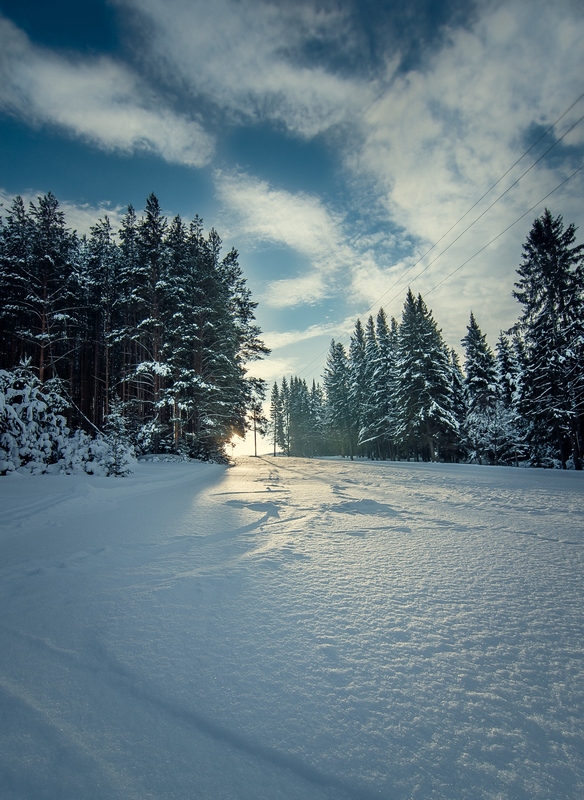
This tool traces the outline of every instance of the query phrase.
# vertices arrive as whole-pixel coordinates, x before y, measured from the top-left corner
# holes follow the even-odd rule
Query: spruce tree
[[[327,358],[324,374],[324,387],[326,395],[326,412],[327,426],[330,433],[332,445],[337,453],[354,457],[354,421],[351,416],[352,411],[350,395],[350,384],[348,360],[344,345],[332,339]]]
[[[450,452],[458,434],[458,425],[453,410],[452,387],[448,351],[432,315],[420,295],[415,299],[410,289],[405,300],[399,334],[397,368],[398,374],[396,439],[406,456],[426,460],[437,460]]]
[[[350,451],[351,457],[360,451],[359,442],[360,434],[365,422],[365,407],[368,394],[367,381],[367,369],[365,333],[359,318],[356,323],[354,332],[350,338],[348,362],[348,400],[349,406],[347,430],[350,442]]]
[[[273,451],[275,457],[277,454],[277,448],[283,440],[283,411],[281,398],[277,382],[274,382],[271,393],[270,404],[270,414],[271,432],[273,444]]]
[[[378,358],[374,372],[373,399],[377,424],[379,428],[379,438],[380,456],[384,458],[389,457],[394,458],[396,454],[395,445],[395,434],[397,418],[397,408],[396,395],[398,383],[397,364],[398,324],[394,317],[389,323],[382,307],[377,314],[376,323],[376,333],[378,352]]]
[[[522,382],[521,410],[528,422],[527,436],[532,464],[551,467],[557,461],[564,469],[571,456],[577,469],[582,469],[582,449],[584,442],[584,420],[581,397],[582,347],[584,308],[584,245],[575,245],[576,230],[573,224],[565,228],[561,215],[554,217],[547,208],[543,215],[535,220],[524,245],[522,262],[518,270],[519,279],[513,294],[522,307],[518,330],[522,333],[525,345],[525,370]]]
[[[471,312],[466,336],[461,340],[465,348],[465,377],[464,384],[466,399],[466,408],[465,429],[468,441],[470,459],[479,463],[497,463],[497,377],[495,357],[476,321],[473,313]]]

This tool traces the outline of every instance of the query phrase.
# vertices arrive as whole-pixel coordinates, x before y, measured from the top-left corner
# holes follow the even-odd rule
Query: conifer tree
[[[379,438],[381,434],[381,429],[376,402],[375,391],[375,382],[376,374],[379,364],[379,351],[374,320],[370,315],[365,328],[365,361],[363,373],[362,409],[361,414],[359,436],[359,444],[362,450],[370,456],[379,455]]]
[[[398,381],[397,364],[398,325],[394,317],[389,324],[384,311],[381,307],[377,315],[376,322],[376,334],[378,350],[378,358],[374,372],[373,400],[376,411],[376,417],[379,430],[380,454],[382,458],[395,457],[395,433],[397,421],[397,406],[396,402]]]
[[[327,423],[334,449],[344,455],[354,456],[354,422],[351,417],[351,408],[348,359],[344,346],[339,342],[332,340],[327,357],[324,375],[324,387],[326,395],[326,415]]]
[[[350,442],[349,446],[351,457],[358,452],[360,433],[364,424],[364,413],[368,388],[366,384],[367,378],[366,343],[364,330],[359,318],[356,323],[354,332],[350,338],[348,362],[348,400],[349,406],[347,424],[347,432]]]
[[[449,353],[431,313],[427,308],[421,296],[415,298],[409,289],[405,302],[399,333],[397,367],[400,378],[397,393],[397,413],[396,436],[398,443],[406,455],[425,460],[436,460],[450,451],[458,433],[458,425],[452,408],[452,388],[449,361]]]
[[[583,364],[581,363],[584,301],[584,245],[575,245],[576,230],[573,224],[565,228],[561,215],[554,217],[547,208],[541,217],[535,220],[523,248],[523,256],[513,294],[523,307],[517,328],[524,336],[526,364],[522,384],[521,410],[528,422],[527,436],[532,463],[549,467],[556,461],[565,468],[570,455],[577,469],[582,468],[582,449],[584,441],[584,421],[580,394]]]
[[[461,340],[465,348],[465,377],[464,384],[466,399],[466,408],[465,429],[468,441],[470,459],[479,463],[495,463],[497,448],[497,377],[495,357],[476,321],[473,313],[471,312],[466,336]]]
[[[274,382],[271,393],[270,404],[270,410],[271,432],[273,444],[273,448],[274,456],[276,456],[278,447],[284,439],[283,426],[283,407],[277,382]]]

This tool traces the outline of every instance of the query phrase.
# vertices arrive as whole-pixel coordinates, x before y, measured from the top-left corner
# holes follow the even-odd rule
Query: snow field
[[[133,475],[122,480],[80,476],[12,477],[0,481],[0,797],[12,798],[312,798],[579,798],[584,795],[582,550],[584,520],[582,475],[571,473],[451,465],[374,463],[261,457],[242,459],[233,468],[181,463],[137,464]]]

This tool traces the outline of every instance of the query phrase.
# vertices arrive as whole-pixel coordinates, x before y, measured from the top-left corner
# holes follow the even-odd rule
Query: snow
[[[55,475],[0,478],[0,796],[5,800],[36,800],[210,798],[313,800],[437,798],[580,798],[584,796],[583,552],[584,532],[583,476],[579,473],[461,465],[260,458],[241,458],[234,467],[176,462],[141,462],[127,479]]]

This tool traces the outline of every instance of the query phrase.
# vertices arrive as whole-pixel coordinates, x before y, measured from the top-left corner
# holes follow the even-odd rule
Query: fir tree
[[[473,313],[471,313],[466,336],[461,340],[466,352],[464,382],[466,401],[465,429],[467,437],[471,460],[481,463],[497,463],[497,378],[495,357],[476,321]]]
[[[277,448],[284,439],[283,426],[283,411],[281,398],[277,382],[274,382],[271,393],[270,404],[270,426],[272,438],[274,456],[277,456]]]
[[[344,346],[339,342],[332,340],[328,354],[324,374],[324,387],[326,395],[326,411],[327,425],[336,451],[354,458],[354,421],[351,417],[351,408],[348,359]]]
[[[378,359],[375,366],[372,392],[376,418],[379,431],[379,438],[380,454],[382,458],[395,457],[395,435],[397,420],[397,388],[398,384],[397,365],[398,323],[393,317],[389,325],[384,311],[381,307],[377,315],[376,322],[376,335],[378,351]]]
[[[368,394],[366,348],[365,333],[359,318],[356,323],[354,332],[350,338],[348,362],[348,401],[347,432],[349,439],[350,452],[351,458],[356,454],[359,448],[360,433],[365,423],[365,405]]]
[[[458,433],[458,426],[452,407],[452,390],[448,351],[437,326],[420,294],[416,299],[409,289],[405,302],[399,333],[397,370],[400,377],[397,392],[397,413],[396,436],[398,442],[407,455],[426,460],[437,460],[442,454],[450,451]]]
[[[543,215],[535,220],[523,248],[523,259],[518,271],[519,277],[513,294],[523,307],[518,326],[525,343],[525,371],[522,382],[521,410],[528,421],[527,435],[532,463],[550,467],[556,460],[565,468],[570,455],[577,469],[582,468],[582,448],[584,441],[584,421],[581,398],[581,364],[584,300],[584,245],[575,245],[575,226],[570,224],[565,230],[561,215],[555,219],[547,208]]]

